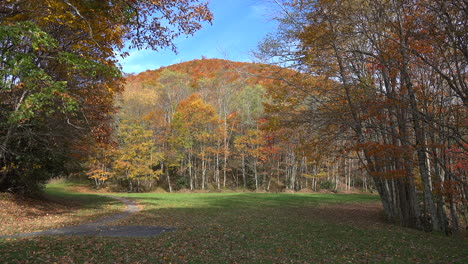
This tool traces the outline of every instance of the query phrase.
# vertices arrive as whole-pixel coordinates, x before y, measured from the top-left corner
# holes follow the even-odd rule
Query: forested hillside
[[[305,142],[309,132],[300,129],[292,124],[282,127],[274,113],[278,95],[273,92],[292,90],[281,78],[296,78],[296,72],[262,64],[242,63],[216,59],[201,59],[174,65],[154,71],[147,71],[138,75],[127,77],[127,85],[119,101],[120,111],[115,117],[114,145],[108,145],[99,151],[87,164],[92,168],[89,176],[95,179],[97,185],[112,182],[129,191],[147,191],[159,186],[169,191],[184,189],[213,190],[243,188],[250,190],[281,191],[288,189],[296,191],[304,189],[318,190],[323,189],[345,191],[353,187],[369,189],[366,174],[353,157],[344,158],[318,151]],[[294,91],[289,91],[281,100],[293,99]],[[295,107],[289,102],[291,111]]]

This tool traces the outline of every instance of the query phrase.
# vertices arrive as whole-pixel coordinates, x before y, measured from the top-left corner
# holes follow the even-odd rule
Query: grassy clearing
[[[63,182],[57,182],[46,186],[44,199],[35,199],[19,197],[9,194],[4,193],[0,194],[0,217],[1,221],[0,230],[0,235],[8,235],[20,233],[32,232],[84,223],[115,213],[122,210],[124,206],[119,202],[107,197],[91,194],[72,192],[69,190],[78,186]]]
[[[466,252],[468,244],[465,237],[446,237],[442,235],[426,233],[385,224],[382,220],[377,196],[371,195],[307,194],[229,193],[201,193],[199,194],[117,194],[135,200],[143,206],[143,211],[116,224],[121,225],[152,225],[178,227],[176,231],[152,238],[55,237],[43,237],[0,240],[0,254],[7,263],[23,262],[40,263],[48,262],[71,263],[410,263],[466,263],[468,259]]]

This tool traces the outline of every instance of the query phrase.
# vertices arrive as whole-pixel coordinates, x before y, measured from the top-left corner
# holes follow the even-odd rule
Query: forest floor
[[[138,226],[176,228],[172,231],[150,237],[116,237],[87,235],[77,236],[41,236],[0,239],[0,254],[2,263],[228,263],[468,263],[468,239],[464,234],[450,237],[403,228],[385,223],[377,196],[365,194],[255,193],[145,193],[141,194],[113,194],[137,202],[141,210],[117,221],[105,223],[111,227]],[[0,194],[0,235],[37,231],[64,226],[81,224],[114,214],[125,208],[119,201],[97,194],[71,192],[66,184],[48,185],[47,192],[52,201],[39,201],[14,198],[5,194]]]
[[[0,193],[0,236],[13,235],[13,234],[37,232],[43,230],[59,228],[91,222],[101,218],[121,212],[126,207],[120,201],[106,196],[98,196],[94,194],[70,191],[77,186],[73,184],[63,183],[51,184],[47,186],[45,196],[34,199],[15,195],[7,193]]]
[[[122,226],[116,226],[110,225],[111,223],[130,216],[141,210],[141,208],[134,202],[125,198],[114,196],[106,196],[120,201],[127,207],[121,212],[109,215],[103,218],[82,224],[63,227],[34,232],[18,233],[10,235],[0,235],[0,238],[14,238],[21,237],[56,235],[54,236],[72,235],[103,236],[110,237],[152,237],[168,231],[172,231],[174,228],[166,228],[154,226],[130,226],[126,225]]]

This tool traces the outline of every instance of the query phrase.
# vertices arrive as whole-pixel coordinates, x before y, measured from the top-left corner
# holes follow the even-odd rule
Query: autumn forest
[[[273,1],[280,7],[278,14],[271,14],[278,23],[278,30],[269,34],[252,53],[255,62],[236,62],[223,59],[202,58],[136,74],[121,73],[117,56],[128,56],[127,48],[160,50],[164,48],[177,49],[173,42],[179,35],[192,35],[213,19],[207,4],[196,0],[162,1],[124,0],[93,1],[79,0],[7,0],[0,3],[0,191],[28,196],[42,191],[43,185],[53,178],[88,180],[94,189],[106,189],[113,192],[268,192],[374,193],[379,195],[387,221],[405,227],[451,234],[464,229],[468,220],[467,179],[468,17],[466,0],[335,0]]]

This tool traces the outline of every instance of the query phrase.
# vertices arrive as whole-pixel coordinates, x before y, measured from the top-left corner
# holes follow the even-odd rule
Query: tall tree
[[[207,170],[210,159],[210,147],[214,146],[216,137],[215,138],[213,132],[218,130],[220,121],[213,106],[205,103],[198,94],[193,94],[178,104],[176,114],[180,114],[181,119],[188,132],[190,141],[193,142],[188,152],[189,158],[189,162],[188,166],[195,169],[193,177],[191,181],[196,188],[197,185],[197,172],[201,173],[201,188],[205,189],[207,185]],[[193,159],[197,157],[197,161]],[[199,166],[195,166],[197,162]]]
[[[119,125],[118,130],[118,138],[119,148],[116,152],[115,165],[115,175],[120,181],[124,181],[124,185],[128,185],[128,191],[133,192],[141,192],[146,188],[151,189],[153,182],[159,179],[159,175],[163,172],[159,169],[153,169],[162,159],[162,152],[156,152],[152,130],[146,129],[143,124],[134,123],[130,123],[126,120],[122,120]]]
[[[110,126],[114,95],[122,90],[123,80],[117,66],[116,54],[126,55],[122,50],[127,40],[131,47],[156,49],[164,47],[174,48],[173,39],[182,34],[192,34],[201,27],[201,22],[212,20],[206,4],[200,4],[196,1],[134,1],[120,0],[98,1],[72,0],[9,0],[0,2],[0,76],[0,169],[0,191],[6,190],[27,193],[52,176],[67,172],[69,165],[85,155],[86,148],[81,147],[83,141],[92,142],[89,137],[99,142],[106,141],[111,131]]]

